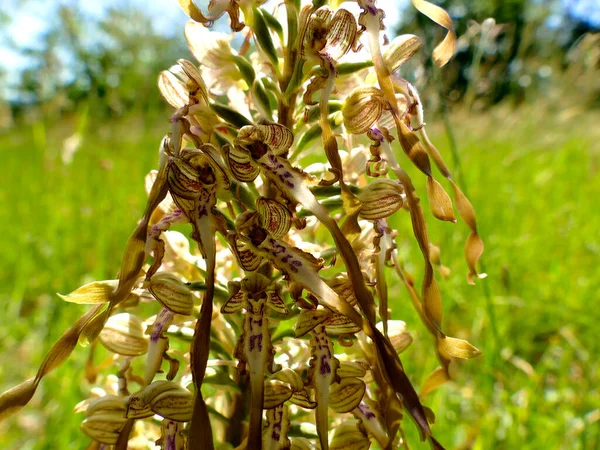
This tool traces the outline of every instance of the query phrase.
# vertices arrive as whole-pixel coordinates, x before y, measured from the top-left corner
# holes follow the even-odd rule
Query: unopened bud
[[[120,434],[124,427],[127,420],[123,415],[123,411],[111,410],[107,410],[96,413],[85,419],[81,424],[80,428],[85,434],[94,440],[103,444],[112,445],[116,444]]]
[[[388,336],[393,346],[397,353],[403,352],[411,344],[413,340],[411,335],[406,331],[407,327],[405,322],[400,320],[388,320]],[[381,331],[383,330],[383,323],[379,322],[376,327]]]
[[[421,40],[416,36],[411,34],[405,34],[395,38],[384,52],[383,56],[385,64],[389,71],[391,73],[395,72],[398,68],[418,51],[422,44]]]
[[[396,181],[385,178],[380,178],[375,180],[361,190],[357,197],[361,201],[362,205],[359,215],[362,218],[368,220],[376,220],[388,217],[403,207],[404,188]]]
[[[353,91],[346,99],[343,106],[342,111],[345,126],[348,131],[353,134],[360,134],[364,133],[374,125],[376,121],[380,118],[386,104],[384,98],[383,92],[379,89],[375,87],[361,87]]]
[[[330,450],[362,449],[368,449],[370,445],[369,439],[359,430],[357,422],[351,421],[345,421],[335,428],[335,433],[329,447]]]
[[[366,387],[364,382],[357,378],[351,377],[349,378],[342,378],[339,383],[333,383],[330,388],[329,397],[329,407],[339,413],[343,413],[350,412],[359,405],[365,393]]]
[[[264,400],[263,409],[272,409],[282,404],[286,401],[292,397],[293,392],[289,384],[279,380],[269,380],[265,382],[264,389]]]
[[[138,356],[146,353],[148,346],[148,341],[144,333],[142,322],[139,318],[129,313],[121,313],[110,317],[100,333],[99,338],[102,344],[109,350],[115,353],[126,356]]]
[[[173,274],[165,272],[161,272],[154,275],[146,285],[146,287],[155,298],[166,308],[176,314],[189,315],[193,312],[194,300],[192,293],[186,284]]]

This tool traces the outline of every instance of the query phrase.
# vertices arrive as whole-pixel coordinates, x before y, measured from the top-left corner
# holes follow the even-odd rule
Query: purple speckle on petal
[[[323,375],[331,374],[331,367],[325,355],[321,356],[320,374]]]
[[[374,137],[381,142],[385,141],[384,140],[384,137],[382,132],[377,128],[372,128],[371,130]]]
[[[369,419],[373,419],[377,417],[376,416],[372,411],[371,412],[368,406],[363,403],[361,403],[358,407],[358,408],[365,418]]]

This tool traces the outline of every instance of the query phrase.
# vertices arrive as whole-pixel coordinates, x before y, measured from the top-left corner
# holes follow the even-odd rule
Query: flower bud
[[[336,373],[340,378],[355,377],[361,378],[365,376],[366,372],[365,363],[346,361],[342,361],[339,365],[338,369]]]
[[[115,353],[126,356],[139,356],[147,352],[148,346],[148,341],[145,335],[141,320],[135,316],[129,313],[121,313],[110,317],[99,335],[100,342],[109,350]]]
[[[293,392],[289,384],[279,380],[269,380],[265,382],[264,389],[264,400],[263,409],[271,409],[276,407],[282,404],[286,401],[292,397]]]
[[[193,296],[187,285],[174,275],[166,272],[161,272],[156,274],[147,282],[145,286],[152,295],[156,299],[166,308],[176,314],[189,315],[192,313],[194,302]]]
[[[366,387],[364,382],[357,378],[352,377],[348,378],[342,378],[339,383],[335,383],[331,385],[329,395],[329,407],[335,411],[335,412],[342,413],[350,412],[359,405],[365,393]]]
[[[375,124],[380,117],[386,105],[383,93],[381,90],[375,87],[361,87],[353,91],[346,99],[342,108],[342,114],[344,118],[344,124],[349,133],[356,134],[360,134],[364,133]]]
[[[361,201],[362,205],[359,215],[362,218],[368,220],[376,220],[388,217],[403,207],[404,190],[401,184],[396,181],[385,178],[380,178],[375,180],[361,190],[357,197]]]
[[[418,51],[422,45],[421,41],[417,36],[410,34],[405,34],[395,38],[384,52],[383,57],[386,66],[390,73],[394,73],[398,68]]]
[[[125,425],[127,420],[123,415],[123,411],[117,410],[102,410],[85,419],[81,424],[80,428],[86,435],[98,442],[109,445],[115,445],[121,432]]]
[[[407,327],[405,322],[400,320],[388,320],[388,336],[393,346],[397,353],[403,352],[412,342],[412,336],[406,331]],[[377,323],[377,327],[381,332],[383,329],[383,322]]]
[[[87,409],[85,411],[86,416],[89,417],[93,415],[101,412],[116,411],[120,411],[122,416],[126,409],[126,398],[121,396],[111,395],[105,395],[105,396],[92,399],[87,405]]]
[[[191,420],[193,411],[194,401],[194,397],[192,393],[186,389],[180,387],[177,389],[171,389],[161,393],[154,397],[150,403],[150,408],[157,414],[168,419],[180,422],[186,422]]]
[[[335,433],[329,447],[330,450],[343,450],[350,449],[365,450],[370,447],[370,441],[359,429],[356,422],[352,421],[345,421],[335,428]]]

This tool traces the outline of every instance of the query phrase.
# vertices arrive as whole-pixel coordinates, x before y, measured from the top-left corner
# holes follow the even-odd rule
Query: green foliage
[[[489,289],[501,340],[495,344],[482,287],[467,286],[459,276],[439,283],[445,298],[451,298],[446,313],[449,333],[464,332],[485,350],[483,357],[461,365],[456,384],[447,384],[424,401],[438,413],[435,435],[451,449],[472,443],[474,449],[507,448],[534,449],[540,448],[589,449],[599,445],[598,408],[600,404],[597,325],[600,318],[593,302],[600,288],[598,216],[591,213],[600,194],[598,159],[597,113],[589,113],[579,122],[535,113],[543,107],[533,105],[521,111],[493,110],[488,118],[459,114],[452,117],[465,169],[463,175],[489,249],[485,258]],[[62,140],[72,132],[74,125],[64,122],[45,128],[41,123],[0,137],[4,155],[1,221],[0,297],[7,306],[0,322],[0,391],[34,374],[33,364],[40,361],[47,349],[41,342],[52,342],[86,307],[65,303],[50,293],[64,293],[93,279],[109,279],[115,275],[127,237],[143,207],[143,175],[155,165],[155,144],[162,132],[141,119],[136,122],[111,123],[96,131],[84,133],[82,146],[69,167],[61,164],[59,151]],[[76,351],[69,362],[50,375],[26,412],[0,424],[0,433],[7,448],[39,449],[84,447],[88,441],[77,429],[81,418],[71,412],[90,387],[81,377],[87,355]],[[414,344],[407,351],[415,384],[420,384],[437,363],[429,353],[430,339],[424,327],[413,327]],[[456,272],[465,272],[460,235],[442,225],[431,229],[432,240],[442,248],[442,262]],[[392,318],[416,325],[419,320],[409,307],[404,288],[390,276]],[[402,259],[414,261],[418,251],[408,240],[399,240]],[[444,155],[448,154],[441,125],[430,130]],[[412,233],[406,224],[397,223],[401,237]],[[413,434],[411,448],[425,448]],[[539,120],[546,124],[551,133],[540,133]],[[418,278],[419,266],[406,266]],[[476,317],[470,330],[461,327]]]

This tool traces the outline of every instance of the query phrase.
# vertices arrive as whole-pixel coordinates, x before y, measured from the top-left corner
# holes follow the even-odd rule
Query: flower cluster
[[[455,183],[440,154],[426,134],[421,103],[415,88],[398,74],[403,63],[419,50],[422,42],[414,35],[403,35],[382,46],[383,12],[372,0],[345,3],[316,1],[303,7],[298,0],[281,3],[270,13],[259,0],[213,0],[204,14],[191,0],[178,0],[190,19],[184,34],[200,66],[184,59],[158,76],[161,95],[174,109],[169,132],[159,146],[159,168],[147,176],[148,205],[127,245],[118,279],[91,283],[61,297],[68,302],[94,304],[54,345],[34,378],[0,395],[0,415],[19,409],[30,400],[42,378],[67,358],[78,342],[111,355],[102,365],[88,364],[86,376],[97,387],[75,410],[85,414],[81,427],[84,433],[100,444],[117,448],[212,449],[218,444],[251,449],[367,449],[373,440],[382,448],[398,448],[404,410],[435,448],[442,448],[429,428],[434,414],[423,405],[397,356],[413,341],[403,321],[391,320],[385,272],[392,270],[405,285],[416,310],[435,340],[440,365],[423,384],[421,398],[451,377],[449,366],[455,358],[474,358],[480,352],[468,342],[445,335],[442,329],[442,303],[433,267],[444,277],[450,272],[439,261],[439,249],[429,242],[425,217],[411,179],[399,163],[398,149],[427,177],[427,194],[434,218],[455,223],[452,200],[432,173],[431,159],[451,186],[459,215],[472,231],[465,245],[470,284],[478,275],[475,267],[483,249],[472,206]],[[394,231],[387,220],[394,214],[409,216],[425,265],[420,293],[398,259]],[[449,31],[433,57],[442,66],[453,53],[455,37],[448,14],[427,1],[413,0],[414,7]],[[207,30],[222,15],[229,14],[232,33],[241,33],[243,42],[236,52],[231,45],[231,36]],[[188,223],[197,252],[185,236],[171,227]]]

